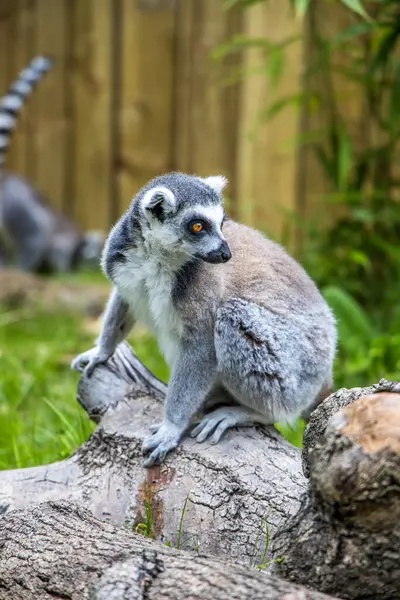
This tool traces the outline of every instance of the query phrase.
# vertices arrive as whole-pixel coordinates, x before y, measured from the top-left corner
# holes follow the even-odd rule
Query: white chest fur
[[[136,320],[148,327],[156,335],[160,349],[164,355],[169,365],[173,365],[178,353],[181,328],[181,322],[172,302],[172,293],[175,280],[175,270],[170,270],[156,257],[150,258],[133,253],[128,255],[125,263],[118,265],[114,272],[114,281],[120,294],[129,305]]]

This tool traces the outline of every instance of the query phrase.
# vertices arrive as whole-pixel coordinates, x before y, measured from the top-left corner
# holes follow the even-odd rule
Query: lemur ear
[[[219,194],[221,194],[223,190],[226,186],[228,183],[228,181],[226,177],[222,175],[218,175],[216,176],[211,176],[204,178],[202,178],[202,181],[212,188],[213,190]]]
[[[168,188],[162,186],[153,188],[145,193],[141,203],[144,211],[149,213],[158,220],[162,222],[164,221],[167,214],[174,211],[176,204],[175,196]]]

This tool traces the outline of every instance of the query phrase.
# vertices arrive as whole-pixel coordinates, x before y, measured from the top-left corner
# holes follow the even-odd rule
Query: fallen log
[[[124,529],[97,519],[86,510],[65,502],[49,502],[38,506],[12,511],[0,521],[1,558],[0,563],[0,600],[135,600],[291,600],[328,600],[327,596],[285,582],[273,576],[235,564],[227,564],[217,559],[175,550]]]
[[[400,471],[399,467],[400,445],[399,419],[400,407],[400,383],[384,381],[365,389],[340,390],[323,401],[312,414],[305,436],[302,468],[301,453],[272,428],[252,428],[230,431],[217,446],[186,439],[178,450],[169,456],[164,465],[144,470],[141,446],[150,424],[160,419],[166,386],[149,373],[126,344],[121,344],[113,358],[95,371],[91,379],[81,378],[78,388],[78,400],[99,426],[86,444],[67,460],[42,467],[0,473],[0,507],[8,520],[14,515],[30,515],[38,503],[63,501],[88,509],[99,519],[141,531],[163,543],[255,567],[261,565],[288,581],[343,598],[385,600],[399,597],[400,581]],[[108,575],[100,568],[101,578],[114,577],[116,589],[120,586],[118,576],[140,567],[118,564]],[[196,554],[180,563],[188,568],[199,560]],[[149,542],[141,536],[139,546],[146,549]],[[240,568],[226,565],[226,577],[230,579],[231,568]],[[219,597],[246,598],[243,594],[224,596]],[[125,554],[110,564],[128,559]],[[0,569],[4,569],[4,558],[0,555]],[[77,593],[68,598],[87,598]],[[19,565],[20,574],[27,567]],[[56,559],[51,568],[58,569]]]

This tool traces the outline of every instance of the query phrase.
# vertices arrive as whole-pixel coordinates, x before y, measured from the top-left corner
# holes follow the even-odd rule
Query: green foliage
[[[397,299],[400,276],[400,179],[397,165],[400,155],[400,57],[397,51],[400,33],[400,15],[398,2],[391,0],[370,0],[367,4],[357,0],[344,0],[334,3],[323,0],[288,0],[296,15],[307,19],[312,56],[304,74],[303,91],[290,96],[280,94],[279,85],[286,66],[286,50],[296,39],[281,39],[276,43],[258,38],[254,46],[251,39],[233,39],[224,45],[220,56],[257,47],[261,53],[257,73],[264,73],[270,84],[270,102],[257,117],[257,128],[283,111],[301,109],[308,117],[309,129],[295,141],[306,151],[313,154],[317,164],[330,188],[329,192],[321,197],[321,205],[312,218],[302,223],[292,215],[293,223],[302,228],[304,241],[299,259],[322,288],[338,319],[340,339],[336,368],[336,384],[346,386],[366,384],[379,380],[382,376],[400,378],[399,350],[400,312]],[[328,7],[333,11],[347,11],[346,27],[336,32],[325,27],[326,12],[321,13]],[[363,101],[363,122],[358,124],[348,116],[348,99],[351,94]],[[229,3],[245,9],[258,2],[237,0]],[[279,56],[279,70],[271,59],[276,52]],[[328,211],[335,216],[327,225],[325,216]]]
[[[178,535],[177,542],[177,549],[181,549],[182,540],[183,526],[184,518],[186,511],[187,505],[190,498],[190,490],[189,490],[185,499],[184,505],[182,510],[180,519]]]
[[[335,381],[337,387],[354,387],[378,382],[384,375],[387,379],[400,380],[400,310],[397,319],[383,333],[352,296],[340,288],[334,286],[330,286],[324,289],[324,295],[337,317],[340,342],[336,364],[336,374]]]
[[[152,512],[151,501],[147,499],[146,506],[146,522],[137,524],[135,528],[135,532],[139,534],[144,535],[145,537],[154,539],[153,530],[153,523]]]
[[[400,15],[392,0],[383,0],[367,4],[374,20],[366,21],[363,10],[357,10],[352,23],[332,39],[324,37],[315,19],[311,19],[311,33],[319,52],[318,60],[309,69],[308,86],[315,91],[323,83],[328,95],[320,96],[320,104],[324,111],[326,127],[309,146],[332,189],[324,201],[337,207],[339,217],[325,229],[308,228],[302,259],[309,271],[326,290],[326,295],[338,318],[340,342],[337,364],[337,383],[348,386],[372,383],[383,376],[396,378],[400,377],[399,340],[400,312],[398,306],[398,282],[400,278],[400,256],[399,237],[400,227],[399,190],[400,184],[396,172],[399,155],[400,129],[400,62],[396,49],[400,33]],[[346,87],[365,100],[365,136],[362,144],[359,139],[359,132],[349,120],[341,91]],[[359,3],[345,2],[355,10]],[[343,67],[344,52],[347,61]]]
[[[284,558],[280,557],[272,558],[274,559],[267,560],[270,542],[270,535],[268,518],[270,513],[268,513],[263,519],[261,525],[257,534],[252,553],[250,560],[250,568],[255,568],[260,571],[265,569],[269,567],[272,563],[280,563],[284,562]],[[257,566],[255,563],[255,558],[260,546],[260,541],[263,534],[264,536],[263,554],[260,562]]]

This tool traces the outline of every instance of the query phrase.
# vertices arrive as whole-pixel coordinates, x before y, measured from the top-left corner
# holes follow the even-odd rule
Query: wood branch
[[[328,593],[335,593],[344,598],[358,598],[376,600],[399,599],[400,578],[400,384],[383,380],[378,384],[365,389],[341,390],[322,403],[312,416],[305,437],[304,466],[310,481],[310,486],[303,498],[300,511],[277,535],[274,541],[274,553],[286,557],[286,561],[275,568],[275,572],[293,581],[306,584]]]
[[[0,544],[1,548],[0,575],[0,600],[201,600],[299,600],[328,600],[327,596],[288,583],[266,573],[221,561],[174,550],[125,529],[98,520],[86,510],[65,502],[50,502],[38,506],[12,511],[0,521]]]
[[[257,565],[264,559],[267,535],[273,535],[286,519],[297,512],[306,481],[301,471],[300,451],[292,446],[274,429],[267,430],[251,428],[230,431],[216,447],[208,443],[199,444],[187,438],[178,450],[167,458],[165,465],[147,470],[143,468],[142,443],[150,424],[159,421],[162,415],[162,399],[167,387],[148,372],[127,344],[121,344],[113,358],[104,366],[97,368],[90,380],[82,376],[78,388],[78,400],[99,426],[86,444],[67,460],[46,466],[0,473],[0,508],[4,511],[50,500],[70,500],[91,510],[96,516],[120,524],[127,522],[134,527],[147,521],[153,536],[176,545],[179,533],[184,548],[200,548],[202,552]]]

